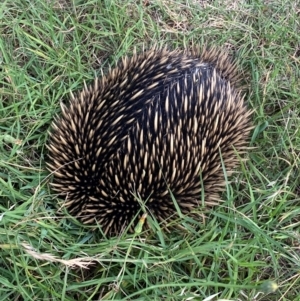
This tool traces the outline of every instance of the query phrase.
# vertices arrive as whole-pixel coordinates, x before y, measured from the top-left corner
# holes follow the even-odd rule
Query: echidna
[[[186,51],[178,51],[154,48],[137,55],[136,53],[130,58],[126,57],[102,79],[96,79],[93,84],[72,98],[68,106],[62,105],[62,115],[53,122],[50,136],[48,169],[54,174],[53,189],[66,199],[65,204],[70,213],[86,224],[98,223],[105,233],[116,234],[129,225],[135,217],[140,218],[143,213],[141,205],[136,196],[143,200],[146,210],[152,214],[161,222],[176,216],[175,198],[182,213],[186,214],[200,206],[204,188],[204,198],[206,206],[213,206],[220,202],[219,194],[225,186],[223,162],[228,174],[238,165],[239,161],[237,154],[246,151],[248,137],[250,130],[250,111],[246,108],[240,88],[242,77],[234,61],[224,52],[211,48],[205,48]],[[170,190],[174,198],[170,197]]]

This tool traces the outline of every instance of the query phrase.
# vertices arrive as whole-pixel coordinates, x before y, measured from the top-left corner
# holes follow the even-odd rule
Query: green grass
[[[50,0],[3,0],[0,5],[0,250],[0,300],[216,300],[300,300],[300,188],[299,184],[300,118],[300,22],[299,1],[210,1],[180,0],[175,1],[95,0],[80,1]],[[67,102],[70,93],[82,88],[84,81],[89,82],[125,54],[155,44],[180,48],[203,43],[224,46],[237,58],[240,66],[248,72],[249,91],[245,98],[253,112],[254,127],[249,158],[232,178],[232,183],[223,195],[224,203],[207,214],[204,223],[185,217],[178,221],[185,226],[186,231],[155,231],[104,239],[98,230],[83,226],[67,215],[48,185],[49,178],[45,168],[47,132],[55,114],[60,112],[59,101]],[[271,289],[274,282],[279,286],[275,292]]]

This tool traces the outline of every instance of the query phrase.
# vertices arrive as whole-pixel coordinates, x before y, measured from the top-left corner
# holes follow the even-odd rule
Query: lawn
[[[299,172],[300,130],[300,2],[296,0],[253,1],[149,0],[51,0],[3,0],[0,6],[0,257],[0,300],[65,300],[69,301],[106,300],[195,300],[203,301],[256,300],[300,301],[300,177]],[[51,177],[46,169],[48,131],[55,115],[60,113],[60,102],[68,103],[71,94],[83,88],[84,82],[89,83],[97,76],[101,76],[123,56],[155,45],[181,49],[205,44],[226,48],[245,72],[248,86],[245,98],[249,108],[253,111],[252,120],[254,127],[250,139],[250,148],[245,161],[231,178],[222,196],[224,202],[206,213],[202,222],[187,216],[178,220],[185,230],[142,231],[138,234],[123,234],[117,237],[105,238],[97,227],[84,226],[70,216],[63,206],[63,202],[50,188]]]

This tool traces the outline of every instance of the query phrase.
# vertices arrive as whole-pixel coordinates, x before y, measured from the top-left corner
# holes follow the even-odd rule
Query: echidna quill
[[[141,203],[136,196],[145,202],[143,207],[159,221],[163,221],[178,217],[176,208],[170,194],[171,191],[184,215],[200,206],[204,189],[204,201],[207,206],[217,205],[220,201],[219,193],[225,188],[223,163],[228,174],[239,165],[238,155],[246,151],[250,129],[250,111],[246,108],[240,88],[241,75],[234,61],[224,52],[210,48],[194,49],[187,51],[171,51],[164,49],[153,48],[140,54],[135,54],[130,58],[126,57],[103,78],[95,80],[93,84],[72,98],[68,106],[62,105],[62,114],[53,122],[48,145],[49,155],[48,169],[54,174],[53,189],[66,199],[65,205],[69,212],[85,224],[98,223],[105,233],[117,234],[128,226],[137,217],[136,221],[142,216]]]

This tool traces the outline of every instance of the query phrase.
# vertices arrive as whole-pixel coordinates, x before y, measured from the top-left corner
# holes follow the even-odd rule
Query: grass
[[[278,0],[270,1],[212,1],[178,0],[174,1],[92,0],[82,1],[48,0],[3,0],[0,5],[0,232],[0,300],[219,300],[300,300],[300,236],[299,232],[300,216],[299,160],[300,140],[300,69],[299,2]],[[203,224],[185,216],[177,222],[185,225],[185,231],[155,231],[133,235],[124,235],[109,239],[103,238],[98,230],[83,226],[57,207],[58,200],[48,187],[49,176],[45,169],[47,131],[55,114],[60,112],[59,103],[68,100],[70,91],[81,89],[84,81],[89,82],[125,54],[130,54],[136,48],[156,44],[180,48],[207,43],[226,47],[237,59],[241,67],[248,71],[249,92],[245,98],[253,111],[253,121],[255,128],[252,133],[249,160],[243,164],[223,195],[224,203],[207,214]]]

